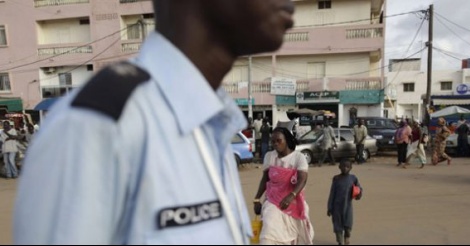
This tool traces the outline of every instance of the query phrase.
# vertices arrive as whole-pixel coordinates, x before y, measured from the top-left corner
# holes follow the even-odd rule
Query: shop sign
[[[287,78],[273,77],[271,79],[271,94],[276,95],[296,96],[296,80]]]
[[[456,88],[456,90],[455,90],[458,96],[459,95],[465,95],[470,93],[470,86],[467,84],[459,84]]]
[[[339,91],[313,91],[311,92],[298,92],[296,98],[297,96],[297,103],[327,103],[331,102],[336,103],[334,102],[339,102]]]
[[[248,99],[246,98],[238,98],[234,99],[237,105],[242,106],[247,106],[248,104]],[[256,104],[255,103],[255,99],[253,97],[252,99],[252,105]]]

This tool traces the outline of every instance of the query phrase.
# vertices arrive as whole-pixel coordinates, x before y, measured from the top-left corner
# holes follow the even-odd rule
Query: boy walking
[[[353,219],[352,198],[359,200],[362,196],[362,189],[356,176],[349,173],[352,168],[351,162],[348,160],[341,160],[339,167],[341,174],[334,176],[328,200],[328,208],[327,215],[332,216],[333,228],[336,235],[336,239],[339,245],[348,245],[351,234]],[[353,197],[353,185],[359,187],[360,192],[357,196]]]

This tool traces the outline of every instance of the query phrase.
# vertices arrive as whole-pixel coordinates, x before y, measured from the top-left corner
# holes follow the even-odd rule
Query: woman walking
[[[424,168],[424,166],[426,163],[426,155],[424,149],[424,134],[420,126],[420,122],[418,120],[414,120],[413,125],[412,132],[411,143],[408,147],[407,152],[406,164],[408,165],[412,158],[415,157],[419,160],[421,164],[420,168]]]
[[[451,134],[450,130],[446,127],[446,122],[444,118],[439,118],[437,124],[438,122],[438,126],[436,130],[436,135],[434,139],[434,145],[432,159],[432,165],[436,165],[441,162],[447,160],[447,164],[450,165],[452,159],[445,153],[446,141],[447,137]]]
[[[304,155],[295,150],[296,142],[294,136],[285,128],[278,127],[273,130],[271,140],[274,150],[267,153],[264,159],[263,167],[264,171],[258,190],[254,200],[254,210],[255,214],[262,215],[263,225],[260,235],[260,244],[264,245],[268,244],[285,245],[300,244],[312,244],[314,234],[312,225],[309,219],[309,208],[304,197],[304,189],[308,176],[308,165]],[[266,200],[261,204],[260,198],[265,193]]]
[[[408,144],[409,144],[412,132],[410,128],[405,120],[402,120],[395,134],[395,141],[397,145],[398,158],[398,162],[397,166],[399,166],[403,165],[403,168],[406,168],[404,164],[406,163],[407,149]]]

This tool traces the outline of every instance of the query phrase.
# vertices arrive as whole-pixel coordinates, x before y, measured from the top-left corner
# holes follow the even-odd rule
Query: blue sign
[[[458,94],[462,95],[467,94],[467,93],[469,90],[468,86],[465,84],[461,84],[457,86],[456,90]]]

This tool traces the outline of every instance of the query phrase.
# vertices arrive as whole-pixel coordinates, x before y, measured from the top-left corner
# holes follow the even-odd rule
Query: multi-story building
[[[275,53],[253,55],[249,63],[249,57],[243,57],[237,60],[233,68],[224,80],[224,86],[248,116],[249,110],[248,104],[250,95],[253,115],[260,113],[272,119],[272,123],[287,120],[285,112],[295,108],[308,108],[316,110],[329,110],[337,115],[339,125],[348,125],[351,111],[357,110],[357,116],[383,116],[384,61],[385,0],[296,0],[295,5],[295,27],[286,34],[284,45]]]
[[[97,70],[110,63],[133,56],[139,50],[142,40],[148,32],[154,29],[154,22],[152,1],[148,0],[24,0],[6,1],[2,0],[0,4],[0,97],[20,97],[25,109],[33,109],[38,102],[45,98],[61,96],[83,83]]]
[[[407,118],[424,119],[425,106],[423,101],[426,97],[427,85],[427,72],[421,70],[421,61],[418,57],[417,59],[399,59],[390,61],[390,71],[387,76],[387,83],[385,91],[385,109],[389,118]],[[431,104],[433,110],[438,110],[450,105],[457,105],[470,108],[470,69],[462,66],[462,69],[446,70],[433,70],[431,77]]]
[[[384,66],[383,62],[385,23],[385,0],[295,0],[296,10],[295,17],[296,25],[285,37],[285,44],[276,53],[252,55],[252,66],[248,66],[248,57],[239,58],[224,81],[224,87],[235,99],[243,110],[248,111],[249,84],[253,97],[254,111],[270,116],[274,123],[285,118],[285,111],[294,108],[306,108],[328,110],[336,114],[340,125],[348,125],[350,109],[357,109],[357,116],[377,116],[383,114],[383,96]],[[151,0],[26,0],[0,1],[0,97],[17,97],[21,99],[24,109],[33,109],[37,103],[45,98],[61,96],[83,83],[96,71],[107,64],[134,56],[146,34],[154,28],[154,21]]]

